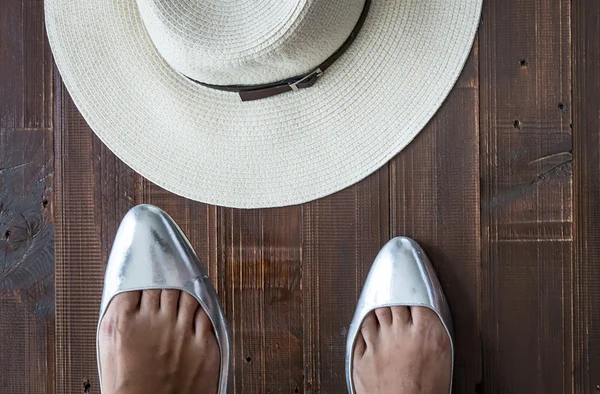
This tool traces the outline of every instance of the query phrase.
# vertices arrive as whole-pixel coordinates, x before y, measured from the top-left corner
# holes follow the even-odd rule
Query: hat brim
[[[255,101],[242,102],[236,93],[218,91],[200,86],[176,72],[161,58],[145,29],[135,1],[45,0],[47,31],[56,62],[66,86],[79,110],[96,134],[120,159],[149,180],[172,192],[200,202],[239,208],[271,207],[298,204],[328,195],[359,181],[379,168],[405,147],[431,119],[454,85],[469,54],[479,21],[482,0],[373,0],[364,26],[348,51],[332,65],[312,88]]]

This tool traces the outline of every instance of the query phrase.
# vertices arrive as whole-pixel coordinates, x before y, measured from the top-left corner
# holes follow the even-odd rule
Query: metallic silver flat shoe
[[[349,393],[355,394],[352,375],[354,347],[357,335],[366,316],[372,311],[380,307],[399,306],[418,306],[430,308],[438,315],[449,336],[452,350],[452,373],[454,365],[454,350],[452,324],[450,312],[440,284],[429,260],[419,245],[410,238],[402,237],[397,237],[388,242],[381,250],[375,259],[365,283],[353,318],[349,329],[346,350],[346,379]],[[450,392],[453,386],[451,377]]]
[[[113,245],[107,265],[98,326],[98,331],[103,317],[113,297],[122,292],[151,289],[176,289],[187,292],[195,297],[204,309],[213,324],[221,355],[219,386],[218,394],[226,394],[230,376],[230,342],[225,320],[218,297],[205,269],[186,237],[174,221],[163,211],[151,205],[140,205],[131,209],[122,220]],[[101,381],[101,369],[97,336],[97,357],[100,379]]]

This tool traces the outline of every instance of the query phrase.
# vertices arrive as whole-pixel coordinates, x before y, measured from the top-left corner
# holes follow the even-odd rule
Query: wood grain
[[[103,177],[97,170],[100,153],[94,150],[93,134],[75,107],[62,84],[57,84],[55,93],[56,107],[55,152],[57,156],[55,181],[56,193],[56,298],[57,394],[82,392],[95,393],[99,391],[96,363],[95,341],[96,325],[102,288],[104,269],[103,257],[107,252],[102,242],[110,237],[103,234],[104,213],[96,215],[102,208],[97,186],[101,184],[96,180]],[[116,177],[110,182],[117,182],[120,178]],[[58,74],[55,80],[60,81]]]
[[[52,80],[53,66],[44,28],[42,3],[37,1],[3,0],[0,4],[0,390],[3,394],[38,393],[54,393],[55,354],[54,331],[54,237],[52,180],[53,172],[53,155]]]
[[[569,126],[571,102],[570,0],[496,1],[486,2],[480,34],[480,128],[482,286],[481,323],[483,347],[483,392],[498,393],[566,393],[572,388],[571,361],[572,226],[571,131]]]
[[[232,334],[232,343],[234,376],[233,393],[303,393],[303,342],[301,265],[302,247],[300,234],[301,210],[299,206],[283,208],[262,210],[242,210],[219,208],[218,271],[216,276],[224,278],[222,298]]]
[[[573,4],[572,33],[573,90],[574,178],[574,221],[573,292],[572,310],[573,316],[573,392],[580,394],[596,392],[600,391],[600,309],[597,304],[600,299],[600,38],[600,2],[592,0],[574,0]]]

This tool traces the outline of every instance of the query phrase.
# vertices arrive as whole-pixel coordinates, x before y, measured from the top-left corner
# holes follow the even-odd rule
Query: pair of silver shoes
[[[118,294],[129,291],[153,289],[176,289],[187,292],[195,297],[212,322],[221,354],[219,385],[218,394],[226,394],[230,379],[230,341],[225,318],[215,290],[204,267],[184,234],[174,221],[163,211],[151,205],[140,205],[130,210],[124,218],[118,230],[107,265],[98,328],[111,300]],[[367,278],[348,332],[346,355],[346,377],[349,393],[355,394],[352,378],[353,350],[356,338],[364,318],[376,308],[394,306],[420,306],[429,308],[437,313],[450,338],[453,360],[454,352],[451,316],[439,282],[427,257],[417,243],[408,238],[398,237],[388,242],[377,255]],[[100,377],[102,370],[98,357],[98,365]]]

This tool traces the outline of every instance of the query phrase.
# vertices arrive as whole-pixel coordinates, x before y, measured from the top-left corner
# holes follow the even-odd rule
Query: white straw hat
[[[48,35],[59,70],[74,101],[96,134],[118,157],[149,180],[173,192],[198,201],[233,207],[268,207],[302,203],[340,190],[371,174],[406,146],[433,116],[453,86],[467,58],[478,24],[482,0],[361,0],[132,0],[45,0]]]

